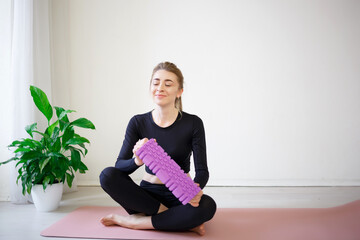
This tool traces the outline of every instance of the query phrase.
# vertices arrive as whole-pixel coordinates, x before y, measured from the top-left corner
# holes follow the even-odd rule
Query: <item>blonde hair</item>
[[[152,76],[151,77],[150,84],[155,73],[160,70],[163,70],[174,73],[177,77],[177,78],[179,85],[179,89],[183,89],[184,79],[184,78],[181,71],[174,63],[168,62],[162,62],[155,66],[155,67],[153,70]],[[177,108],[181,114],[182,110],[182,103],[181,96],[178,98],[176,98],[175,103],[175,108]]]

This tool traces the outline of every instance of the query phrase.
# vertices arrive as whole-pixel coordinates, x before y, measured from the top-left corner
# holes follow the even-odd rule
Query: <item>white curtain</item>
[[[12,106],[10,110],[9,118],[11,118],[11,139],[14,140],[23,137],[27,137],[24,128],[27,125],[34,122],[34,109],[29,92],[29,85],[33,84],[33,30],[33,0],[13,0],[13,20],[12,27],[11,50],[11,69],[10,74],[11,94],[9,102]],[[16,185],[17,172],[15,169],[15,162],[11,168],[10,183],[10,195],[12,203],[26,203],[30,196],[23,196],[21,192],[22,191],[21,184]]]
[[[0,162],[4,161],[12,157],[12,153],[5,148],[13,141],[20,138],[29,137],[24,129],[26,125],[37,122],[40,130],[44,129],[47,122],[35,106],[32,99],[29,89],[29,85],[34,85],[44,90],[52,103],[51,54],[51,12],[52,4],[51,0],[4,0],[0,5],[1,10],[0,23],[0,49],[2,53],[0,56],[0,104],[2,111],[0,118]],[[15,168],[15,163],[5,165],[0,167],[0,200],[10,200],[14,203],[21,204],[27,203],[32,200],[30,196],[23,196],[21,184],[16,185],[16,181],[18,174]],[[77,189],[75,181],[71,190],[65,187],[65,192],[76,191]]]
[[[24,129],[26,125],[36,122],[40,123],[39,127],[44,126],[46,120],[36,108],[31,97],[29,89],[29,85],[36,85],[45,91],[51,102],[51,79],[49,17],[49,0],[13,0],[13,17],[11,47],[11,72],[10,76],[11,90],[11,100],[12,106],[10,115],[12,126],[11,138],[12,140],[28,136]],[[10,186],[10,198],[13,203],[22,204],[31,201],[31,196],[22,196],[22,189],[21,184],[16,185],[17,171],[14,167],[11,167]]]

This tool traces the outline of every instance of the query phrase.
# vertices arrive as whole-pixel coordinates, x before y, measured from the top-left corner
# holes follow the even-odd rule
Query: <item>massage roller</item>
[[[200,187],[196,185],[193,181],[180,167],[164,150],[154,139],[149,139],[141,148],[136,151],[136,155],[143,161],[145,165],[149,167],[152,171],[179,200],[183,205],[187,204],[192,198],[196,196],[201,189]]]

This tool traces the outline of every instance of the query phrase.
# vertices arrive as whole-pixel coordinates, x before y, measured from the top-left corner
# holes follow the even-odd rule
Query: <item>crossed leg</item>
[[[175,206],[168,209],[156,199],[151,196],[143,189],[132,181],[130,177],[122,172],[118,169],[111,167],[104,170],[100,176],[101,187],[131,215],[126,216],[113,214],[104,217],[99,221],[106,226],[116,225],[132,229],[148,229],[188,231],[192,231],[201,235],[205,235],[205,228],[203,223],[211,219],[215,213],[216,209],[216,204],[210,196],[203,195],[199,207],[193,207],[188,204],[187,205]]]

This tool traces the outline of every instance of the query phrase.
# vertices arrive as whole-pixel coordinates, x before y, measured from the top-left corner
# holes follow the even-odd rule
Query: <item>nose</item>
[[[156,91],[157,90],[159,92],[165,91],[164,90],[164,83],[160,83],[157,87]]]

